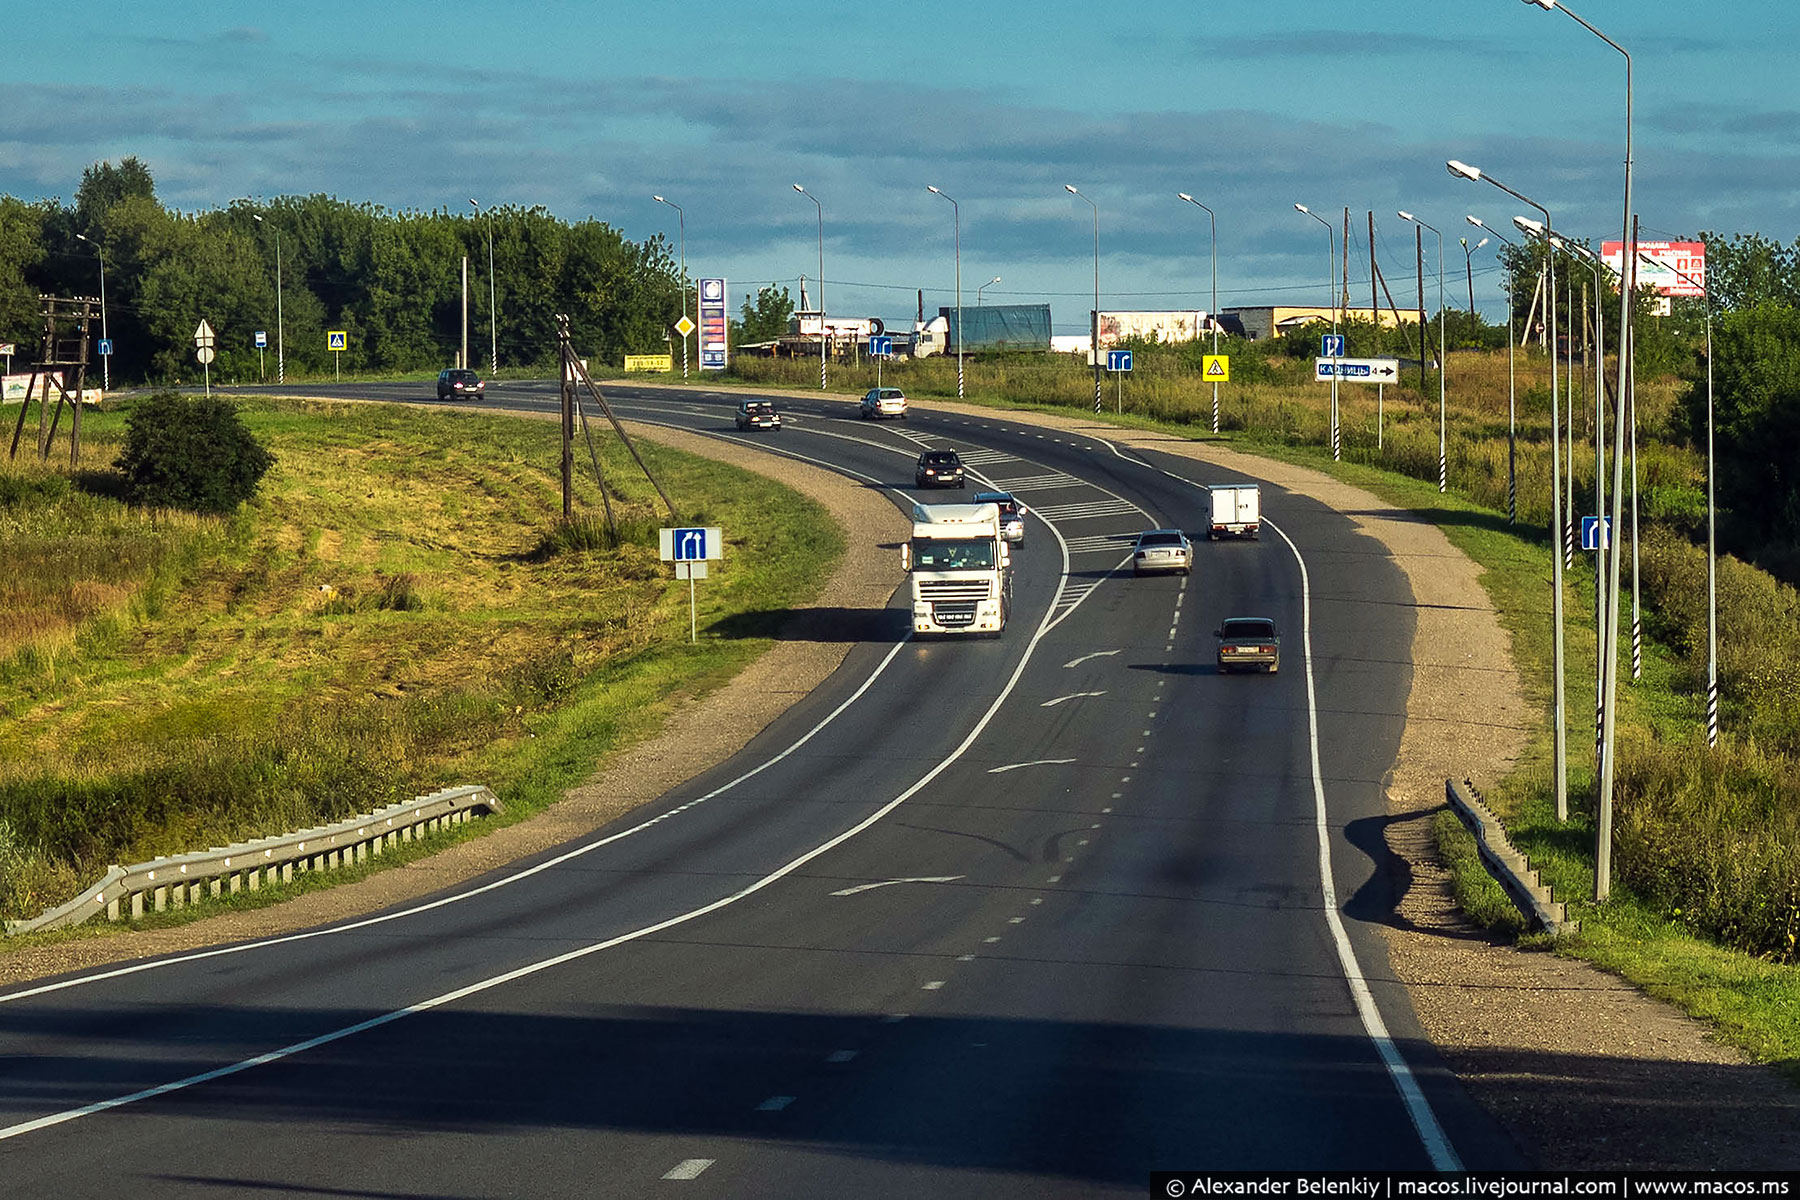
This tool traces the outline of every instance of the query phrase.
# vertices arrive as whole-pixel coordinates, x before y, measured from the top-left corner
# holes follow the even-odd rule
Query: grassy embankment
[[[1221,439],[1241,449],[1321,469],[1428,517],[1481,566],[1541,723],[1509,778],[1476,781],[1583,929],[1558,950],[1602,965],[1715,1024],[1729,1041],[1800,1073],[1800,617],[1800,597],[1762,572],[1727,556],[1719,568],[1723,737],[1716,751],[1704,742],[1705,617],[1704,558],[1691,536],[1704,513],[1703,462],[1683,438],[1677,407],[1685,385],[1674,378],[1641,382],[1638,404],[1643,618],[1646,637],[1643,679],[1629,683],[1629,657],[1622,666],[1613,892],[1607,904],[1595,906],[1593,704],[1596,649],[1591,556],[1581,555],[1566,577],[1566,688],[1572,818],[1559,823],[1553,814],[1550,718],[1550,372],[1541,353],[1518,355],[1518,525],[1507,523],[1507,354],[1453,351],[1448,373],[1449,495],[1437,492],[1437,377],[1388,388],[1380,414],[1375,388],[1342,385],[1343,462],[1332,463],[1328,446],[1328,387],[1311,382],[1311,358],[1265,357],[1239,345],[1221,399]],[[1092,372],[1078,361],[1043,356],[966,362],[966,393],[976,402],[1052,411],[1087,411],[1092,405]],[[1211,389],[1175,353],[1142,351],[1125,387],[1122,423],[1211,439]],[[1517,915],[1481,867],[1461,826],[1445,812],[1436,827],[1466,911],[1497,932],[1518,933]],[[1594,511],[1592,387],[1577,385],[1571,449],[1576,513]],[[885,367],[882,381],[920,398],[956,396],[955,360],[934,359]],[[733,368],[740,381],[804,391],[817,387],[816,363],[742,359]],[[853,393],[874,385],[873,368],[833,365],[832,388]],[[1103,393],[1108,415],[1117,396],[1110,378]]]
[[[783,609],[810,596],[843,547],[837,527],[816,505],[756,475],[648,445],[644,451],[687,520],[723,526],[731,545],[699,593],[701,642],[688,645],[687,593],[657,560],[654,493],[608,434],[602,459],[621,520],[622,543],[605,547],[593,480],[581,481],[575,537],[558,535],[557,433],[553,423],[374,406],[255,402],[241,406],[248,425],[278,458],[257,500],[226,521],[131,509],[106,494],[124,426],[119,412],[89,413],[77,487],[63,471],[23,461],[0,469],[0,802],[0,902],[7,916],[30,916],[92,882],[105,866],[320,822],[454,782],[485,781],[506,800],[508,822],[543,807],[590,774],[600,757],[653,731],[677,702],[723,682],[769,643],[705,635],[709,625],[733,613]]]

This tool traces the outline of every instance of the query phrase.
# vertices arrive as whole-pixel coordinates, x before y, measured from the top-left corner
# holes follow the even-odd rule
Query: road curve
[[[1194,577],[1138,580],[1119,570],[1125,537],[1152,523],[1198,527],[1207,467],[991,416],[929,413],[871,428],[839,401],[790,398],[782,433],[738,435],[719,392],[608,388],[622,415],[764,444],[909,493],[911,458],[924,446],[954,445],[986,480],[1016,490],[1036,512],[1020,562],[1014,623],[1000,642],[910,642],[897,606],[831,679],[725,763],[599,832],[424,904],[293,939],[165,960],[150,971],[0,992],[0,1169],[26,1193],[109,1194],[130,1183],[177,1195],[279,1187],[443,1195],[704,1193],[721,1195],[1136,1194],[1152,1168],[1518,1166],[1516,1151],[1440,1066],[1386,967],[1382,780],[1395,758],[1410,680],[1406,581],[1345,516],[1265,484],[1265,509],[1278,537],[1198,547]],[[1287,636],[1282,674],[1223,678],[1208,665],[1216,621],[1243,612],[1276,617]],[[510,384],[483,407],[543,410],[554,389]],[[369,398],[424,398],[371,385]]]

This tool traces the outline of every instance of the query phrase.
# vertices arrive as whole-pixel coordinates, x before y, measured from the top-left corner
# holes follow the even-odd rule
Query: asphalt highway
[[[420,904],[302,935],[53,980],[0,992],[0,1193],[23,1196],[302,1194],[361,1196],[1138,1196],[1153,1169],[1473,1169],[1523,1166],[1509,1141],[1441,1066],[1389,972],[1383,936],[1401,867],[1385,854],[1382,785],[1399,743],[1410,679],[1410,592],[1383,550],[1338,513],[1264,483],[1261,540],[1196,544],[1192,577],[1131,577],[1128,539],[1148,526],[1202,527],[1206,483],[1237,478],[1193,463],[1007,420],[915,409],[908,422],[861,422],[842,400],[780,396],[786,429],[739,434],[724,392],[606,387],[621,416],[691,429],[824,463],[908,500],[920,448],[956,447],[982,481],[1013,490],[1031,509],[1008,632],[998,640],[911,641],[904,593],[863,621],[844,667],[732,759],[592,836]],[[1232,615],[1273,616],[1284,635],[1279,675],[1220,676],[1210,632]],[[480,408],[554,411],[554,384],[500,383]],[[344,385],[319,394],[432,402],[426,385]]]

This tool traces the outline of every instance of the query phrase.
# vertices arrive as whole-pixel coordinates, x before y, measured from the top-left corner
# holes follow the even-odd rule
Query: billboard
[[[699,282],[700,340],[700,370],[723,370],[727,367],[728,344],[728,321],[726,303],[726,281],[722,278],[702,278]]]
[[[1210,330],[1207,314],[1196,310],[1171,311],[1100,311],[1099,316],[1099,345],[1105,348],[1126,340],[1137,339],[1169,343],[1195,340]]]
[[[1701,242],[1641,241],[1637,243],[1639,255],[1636,267],[1637,286],[1653,288],[1656,295],[1664,297],[1699,297],[1704,295],[1705,271],[1705,244]],[[1623,272],[1623,241],[1607,241],[1602,244],[1602,258],[1617,276]]]

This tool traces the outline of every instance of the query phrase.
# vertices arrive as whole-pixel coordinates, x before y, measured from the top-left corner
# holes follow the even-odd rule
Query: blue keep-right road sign
[[[1320,356],[1325,357],[1343,357],[1346,352],[1346,336],[1341,334],[1326,334],[1321,336],[1321,345]]]
[[[1107,354],[1106,369],[1110,372],[1130,372],[1132,368],[1132,350],[1109,350]]]
[[[1609,548],[1611,537],[1611,517],[1583,516],[1581,520],[1580,534],[1581,548],[1585,551],[1596,551]]]

